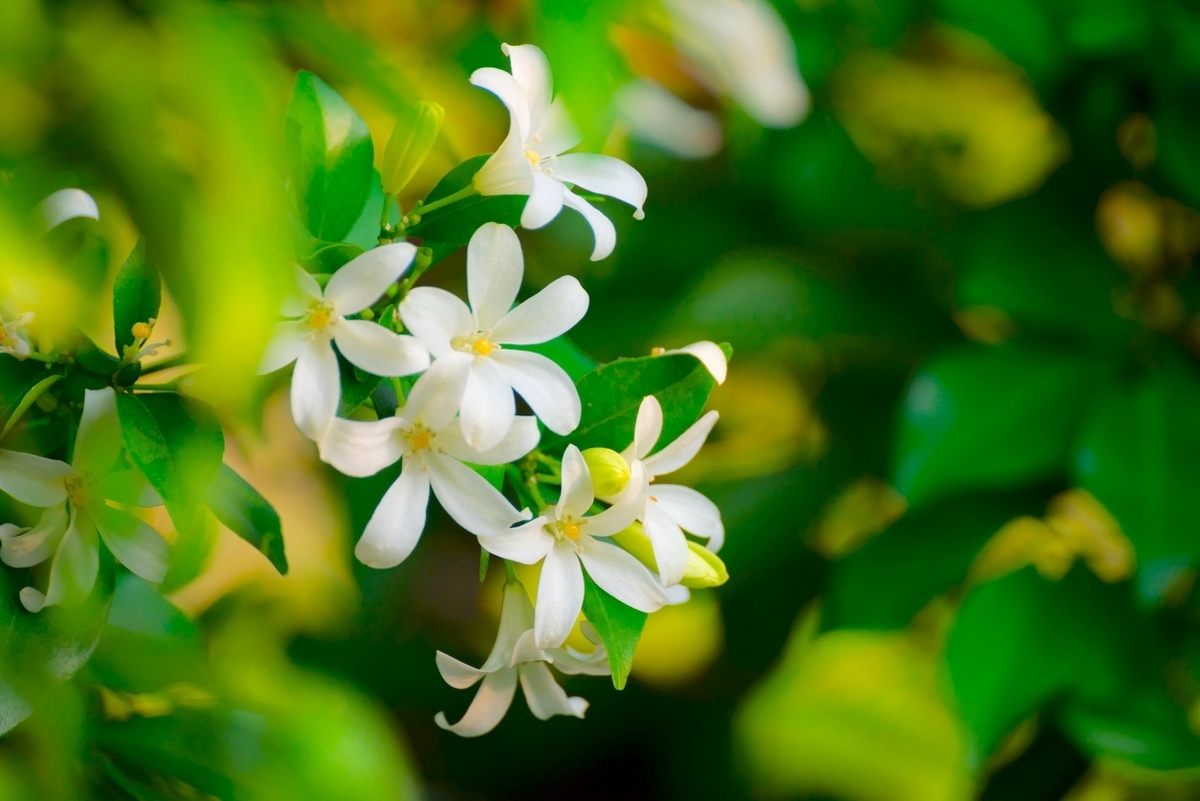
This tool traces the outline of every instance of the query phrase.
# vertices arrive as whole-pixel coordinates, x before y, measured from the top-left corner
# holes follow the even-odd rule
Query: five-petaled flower
[[[393,377],[415,374],[429,366],[429,356],[425,347],[413,337],[395,333],[372,321],[346,318],[370,307],[409,269],[416,252],[414,245],[397,242],[367,251],[340,268],[329,280],[323,292],[313,275],[296,268],[299,294],[286,302],[282,316],[296,319],[277,324],[275,333],[260,364],[259,374],[273,372],[295,361],[290,394],[293,417],[297,426],[308,438],[319,440],[325,427],[336,415],[341,395],[340,373],[333,343],[346,361],[372,374]]]
[[[167,543],[154,529],[127,512],[109,505],[110,501],[126,506],[156,506],[162,502],[137,471],[116,469],[123,446],[113,388],[87,391],[71,464],[22,452],[0,450],[0,489],[17,500],[45,510],[36,526],[26,530],[13,524],[0,525],[0,560],[13,567],[32,567],[53,555],[48,589],[44,594],[31,586],[20,590],[20,600],[28,610],[35,613],[44,607],[86,597],[95,583],[99,565],[98,533],[118,561],[145,580],[155,583],[163,581],[167,568]]]
[[[576,387],[563,369],[543,355],[504,346],[540,344],[561,335],[575,325],[586,312],[590,298],[574,276],[561,276],[534,296],[512,309],[524,272],[522,250],[514,230],[504,225],[488,223],[477,230],[468,244],[467,257],[469,307],[455,295],[435,287],[419,287],[411,290],[398,309],[403,322],[430,350],[438,363],[464,391],[453,403],[456,411],[461,400],[461,425],[465,439],[475,450],[490,450],[506,436],[515,418],[514,389],[548,428],[558,434],[569,434],[579,423],[582,409]]]
[[[512,702],[519,681],[530,709],[537,718],[545,720],[555,715],[567,715],[582,718],[588,706],[587,701],[579,697],[568,697],[555,680],[547,664],[551,663],[563,674],[608,675],[610,671],[605,650],[600,644],[588,655],[569,648],[539,649],[532,641],[534,612],[524,588],[518,581],[505,585],[497,638],[489,656],[480,668],[474,668],[440,651],[436,655],[437,668],[446,682],[457,689],[467,689],[482,680],[482,684],[463,718],[457,724],[449,724],[444,713],[439,712],[435,719],[440,727],[465,737],[480,736],[492,730],[504,716]]]
[[[510,112],[510,128],[507,137],[474,177],[474,187],[482,195],[529,195],[520,220],[523,227],[536,230],[552,221],[565,205],[581,213],[593,230],[595,241],[592,260],[603,259],[612,252],[617,236],[612,221],[586,200],[571,191],[567,184],[624,201],[635,208],[634,218],[642,219],[648,185],[638,171],[619,159],[598,154],[564,153],[580,143],[581,138],[560,98],[554,98],[550,70],[545,54],[535,45],[504,46],[502,51],[510,57],[512,73],[487,66],[472,73],[471,83],[495,94]]]

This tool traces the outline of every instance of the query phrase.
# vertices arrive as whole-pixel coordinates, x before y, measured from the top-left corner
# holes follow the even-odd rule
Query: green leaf
[[[1200,452],[1200,381],[1189,366],[1171,360],[1134,383],[1114,386],[1102,395],[1083,425],[1074,459],[1074,482],[1091,493],[1113,513],[1138,554],[1138,593],[1145,601],[1159,601],[1179,572],[1200,558],[1200,543],[1194,533],[1200,529],[1200,463],[1195,456]]]
[[[341,383],[341,398],[338,412],[339,416],[346,417],[368,399],[383,380],[381,377],[357,369],[345,359],[339,356],[339,367]]]
[[[263,553],[281,575],[287,575],[288,567],[279,515],[269,503],[249,484],[224,463],[218,470],[206,493],[206,502],[219,521]]]
[[[1086,752],[1096,756],[1107,757],[1158,771],[1186,769],[1200,767],[1200,741],[1190,728],[1187,711],[1168,692],[1161,679],[1161,672],[1166,672],[1166,666],[1158,662],[1158,675],[1138,677],[1138,681],[1127,683],[1115,697],[1097,703],[1072,698],[1065,703],[1058,716],[1062,726],[1075,742]]]
[[[158,317],[161,300],[161,278],[156,268],[146,260],[143,247],[139,244],[131,253],[118,272],[114,284],[113,307],[116,351],[118,355],[123,354],[125,347],[134,344],[132,329],[135,324],[147,322]]]
[[[467,462],[463,463],[484,478],[497,490],[502,490],[506,471],[506,465],[480,465]]]
[[[10,414],[3,428],[0,432],[0,438],[8,433],[40,395],[64,377],[60,374],[53,374],[41,380],[31,387]]]
[[[585,585],[583,607],[583,613],[588,622],[595,628],[607,652],[614,686],[618,690],[624,689],[632,664],[635,651],[648,615],[632,608],[613,597],[597,586],[585,570],[584,575]]]
[[[1086,357],[1045,349],[1009,346],[998,348],[971,347],[935,356],[909,384],[903,404],[893,468],[893,484],[914,507],[952,492],[973,488],[1006,489],[1066,474],[1078,422],[1103,372],[1103,365]]]
[[[284,151],[290,174],[290,183],[296,208],[311,234],[319,239],[336,242],[346,236],[362,212],[369,193],[373,167],[373,145],[366,124],[345,100],[319,78],[307,71],[299,71],[285,120]]]
[[[613,46],[609,30],[612,20],[622,15],[624,3],[613,0],[599,0],[583,3],[572,0],[542,0],[538,5],[540,16],[538,27],[541,42],[552,66],[556,89],[561,95],[584,137],[584,141],[593,149],[599,149],[611,125],[612,99],[615,89],[625,78],[624,60]]]
[[[502,223],[514,228],[518,227],[527,197],[523,195],[482,196],[474,195],[422,216],[421,222],[407,231],[410,236],[419,238],[434,251],[434,264],[466,244],[479,227],[488,222]],[[429,204],[460,191],[470,185],[475,175],[490,156],[486,154],[469,159],[447,173],[423,201]]]

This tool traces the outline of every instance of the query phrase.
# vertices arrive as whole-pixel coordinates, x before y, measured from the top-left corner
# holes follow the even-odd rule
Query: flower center
[[[413,453],[430,449],[436,435],[421,423],[416,423],[410,431],[404,433],[404,437]]]
[[[326,302],[320,302],[312,306],[309,311],[306,320],[307,325],[317,332],[323,331],[328,327],[334,316],[334,311],[331,305]]]
[[[90,494],[87,480],[83,475],[73,474],[64,478],[64,485],[66,489],[69,501],[77,508],[84,507],[88,505],[90,501]]]
[[[561,541],[565,538],[574,542],[580,538],[584,521],[569,518],[565,520],[560,520],[556,522],[555,527],[556,531],[553,532],[558,540]]]
[[[525,157],[535,169],[539,167],[541,162],[541,158],[538,152],[528,148],[524,153]]]
[[[477,332],[472,335],[453,339],[451,343],[452,347],[460,352],[471,353],[478,356],[487,356],[501,347],[497,344],[492,342],[488,337],[489,332]]]

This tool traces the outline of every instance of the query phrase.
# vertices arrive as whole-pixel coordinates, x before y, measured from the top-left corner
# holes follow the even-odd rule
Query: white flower
[[[480,544],[492,554],[526,564],[533,564],[544,559],[538,591],[534,629],[534,643],[539,649],[560,646],[569,634],[582,608],[584,592],[583,568],[599,587],[627,605],[644,612],[654,612],[668,602],[664,591],[647,568],[626,551],[604,539],[626,528],[644,507],[642,489],[646,479],[637,465],[629,484],[637,490],[597,515],[587,516],[594,501],[592,480],[587,466],[577,446],[568,445],[562,464],[562,494],[556,506],[548,508],[537,518],[516,528],[480,536]]]
[[[39,206],[44,222],[46,232],[71,219],[83,217],[99,220],[99,211],[95,200],[85,191],[75,188],[69,188],[56,191],[44,199]]]
[[[788,128],[800,122],[811,108],[810,96],[798,70],[794,43],[776,9],[767,0],[663,0],[671,18],[676,46],[698,67],[695,77],[715,93],[731,97],[759,122],[767,127]]]
[[[720,122],[713,113],[692,107],[657,83],[644,78],[630,82],[619,89],[613,99],[616,111],[635,137],[684,159],[703,159],[716,154],[722,146],[723,134]]]
[[[540,436],[535,417],[517,416],[505,437],[491,449],[481,452],[470,449],[454,419],[462,386],[439,359],[413,386],[405,406],[393,417],[367,422],[334,418],[319,443],[322,458],[343,473],[357,477],[369,476],[402,459],[402,472],[379,503],[354,551],[359,560],[372,568],[396,567],[413,551],[424,528],[429,494],[431,489],[447,513],[462,527],[475,534],[504,528],[530,517],[529,511],[519,512],[489,482],[462,462],[484,465],[504,464],[521,457],[534,448]]]
[[[491,67],[475,70],[470,83],[494,93],[510,112],[510,130],[505,140],[474,177],[475,190],[484,195],[529,195],[520,224],[529,229],[541,228],[553,220],[565,205],[581,213],[593,230],[595,245],[591,260],[606,258],[615,247],[616,233],[612,222],[595,207],[571,191],[566,184],[623,201],[635,208],[634,219],[641,219],[648,190],[644,178],[633,168],[617,158],[594,154],[564,153],[582,141],[560,98],[554,98],[549,64],[543,52],[535,45],[501,46],[511,61],[512,74]]]
[[[24,359],[30,354],[31,349],[27,334],[25,330],[34,318],[34,313],[25,313],[12,319],[6,319],[0,314],[0,354],[10,354],[19,359]]]
[[[523,275],[523,258],[519,240],[511,227],[488,222],[477,230],[468,244],[467,259],[469,307],[453,294],[439,288],[419,287],[410,291],[398,310],[404,324],[428,347],[439,364],[463,389],[463,394],[452,400],[456,411],[461,400],[461,426],[467,442],[478,451],[494,448],[506,436],[515,416],[514,390],[521,395],[544,424],[555,433],[567,434],[578,425],[582,410],[577,390],[565,371],[545,356],[503,346],[541,344],[568,331],[585,315],[590,299],[575,277],[561,276],[531,298],[512,309]]]
[[[661,436],[663,423],[662,407],[653,395],[644,398],[639,408],[633,442],[622,454],[630,464],[631,472],[640,472],[649,483],[644,506],[638,515],[650,540],[661,579],[666,586],[676,585],[683,578],[688,558],[687,542],[684,531],[709,540],[708,547],[713,552],[719,551],[724,539],[724,529],[719,510],[713,502],[697,491],[685,486],[653,483],[656,477],[676,471],[690,462],[702,447],[718,418],[718,411],[708,412],[676,439],[652,455],[648,455]]]
[[[296,268],[299,295],[286,302],[282,316],[301,319],[279,323],[260,364],[259,374],[270,373],[296,361],[290,393],[293,417],[298,428],[311,439],[318,440],[324,427],[336,416],[341,394],[340,375],[333,342],[346,360],[371,374],[390,377],[415,374],[429,366],[427,349],[411,336],[399,335],[372,321],[345,319],[371,306],[409,269],[417,249],[409,243],[394,243],[367,251],[346,264],[330,278],[323,292],[311,274]]]
[[[435,655],[438,668],[445,682],[458,689],[467,689],[482,679],[483,683],[463,718],[456,724],[449,724],[444,713],[439,712],[435,719],[440,727],[465,737],[480,736],[492,730],[507,713],[519,681],[530,709],[537,718],[545,720],[555,715],[570,715],[582,719],[589,703],[582,698],[567,696],[555,680],[546,663],[552,663],[563,674],[609,675],[610,671],[604,647],[598,645],[591,654],[583,654],[569,648],[539,649],[532,643],[534,612],[522,584],[515,582],[505,586],[497,638],[489,656],[480,668],[474,668],[440,651]]]
[[[27,530],[11,524],[0,525],[0,560],[13,567],[35,566],[53,555],[48,589],[45,594],[29,586],[20,592],[21,603],[31,612],[65,601],[81,599],[91,591],[99,568],[98,533],[118,561],[149,582],[161,583],[167,571],[167,543],[153,528],[126,512],[109,505],[110,500],[124,505],[151,506],[162,504],[140,474],[131,470],[115,470],[123,445],[113,389],[87,390],[71,464],[26,453],[0,450],[0,489],[21,502],[46,509],[37,525]]]

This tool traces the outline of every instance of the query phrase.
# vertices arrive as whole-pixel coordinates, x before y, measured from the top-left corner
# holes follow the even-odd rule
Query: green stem
[[[180,366],[188,363],[188,354],[185,352],[173,355],[157,363],[150,365],[144,365],[141,372],[143,376]]]
[[[137,391],[162,392],[178,392],[178,380],[160,384],[149,384],[135,383],[130,389]]]
[[[520,583],[516,575],[512,562],[506,559],[504,561],[506,572],[507,583],[511,584],[516,583]]]
[[[23,358],[33,359],[32,360],[49,364],[60,364],[61,358],[57,356],[45,355],[34,351],[32,351]]]
[[[400,379],[397,377],[390,377],[390,381],[397,399],[397,408],[403,407],[406,403],[406,399]]]
[[[459,191],[428,204],[419,204],[410,212],[409,216],[415,215],[424,216],[430,212],[444,207],[477,194],[477,190],[472,182]]]
[[[390,214],[393,197],[390,193],[384,192],[380,222],[380,226],[381,230],[387,230],[390,226]]]

